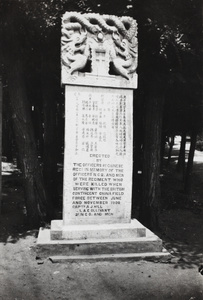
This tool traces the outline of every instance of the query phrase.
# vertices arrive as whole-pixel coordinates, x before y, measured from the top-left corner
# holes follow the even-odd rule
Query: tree
[[[2,162],[2,110],[3,94],[3,87],[1,74],[0,72],[0,166]],[[0,213],[1,215],[1,210],[2,194],[2,174],[0,174]],[[1,72],[1,68],[0,71]]]
[[[197,18],[199,6],[199,1],[180,1],[176,3],[170,0],[166,1],[153,0],[155,1],[137,1],[136,9],[134,11],[138,19],[139,61],[138,65],[139,89],[143,90],[142,100],[144,107],[144,122],[145,126],[144,139],[143,182],[143,197],[140,212],[140,219],[144,224],[152,229],[158,228],[158,219],[160,207],[160,184],[159,179],[160,167],[161,133],[169,131],[161,127],[163,123],[164,110],[171,101],[168,95],[173,90],[177,97],[181,97],[179,102],[183,108],[175,129],[180,132],[180,127],[186,129],[183,124],[187,125],[187,131],[192,129],[194,126],[188,126],[193,118],[197,129],[199,125],[199,116],[196,109],[200,104],[199,82],[198,77],[200,74],[198,64],[201,66],[197,49],[199,45],[195,31],[198,32],[201,27],[199,17]],[[170,112],[171,123],[174,123],[174,114]],[[184,94],[181,90],[182,85],[184,85]],[[178,107],[175,103],[173,112]],[[194,25],[195,29],[191,26],[191,22]],[[179,89],[174,89],[175,84]],[[171,130],[171,134],[174,134],[174,130]],[[193,93],[193,97],[189,96]]]
[[[9,14],[5,15],[3,33],[4,40],[3,47],[3,54],[9,86],[9,92],[11,112],[16,143],[17,144],[21,168],[23,173],[27,215],[29,224],[34,227],[39,226],[40,222],[45,221],[50,214],[50,210],[45,191],[41,169],[37,156],[37,150],[34,135],[34,131],[31,119],[31,108],[27,94],[24,75],[23,60],[22,33],[17,30],[18,26],[17,27],[16,13],[13,15],[10,10],[9,4],[5,8],[4,13],[7,12],[6,8],[9,9]]]
[[[195,149],[197,134],[196,130],[195,132],[194,130],[191,135],[191,142],[189,154],[188,159],[186,175],[185,177],[184,188],[185,193],[189,195],[191,192],[192,179],[190,178],[192,177],[193,161]]]

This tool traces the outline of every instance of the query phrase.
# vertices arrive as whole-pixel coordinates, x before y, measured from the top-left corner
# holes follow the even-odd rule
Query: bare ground
[[[189,199],[181,192],[181,176],[166,170],[162,179],[162,186],[164,203],[161,218],[161,230],[158,235],[163,239],[165,247],[175,256],[164,263],[157,261],[127,261],[79,262],[59,264],[53,264],[49,259],[42,261],[36,258],[35,248],[37,231],[31,231],[26,227],[23,194],[19,175],[5,176],[3,183],[3,197],[2,214],[0,218],[0,299],[9,300],[45,300],[50,299],[83,300],[118,300],[131,299],[135,300],[150,299],[199,300],[203,299],[203,277],[198,270],[203,261],[203,152],[196,151],[194,169],[193,193]],[[174,151],[174,160],[176,154]]]

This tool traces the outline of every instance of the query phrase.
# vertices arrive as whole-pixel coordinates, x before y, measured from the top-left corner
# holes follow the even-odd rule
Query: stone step
[[[146,229],[138,220],[134,219],[129,223],[121,223],[105,224],[101,224],[77,225],[71,224],[64,226],[63,224],[63,220],[53,220],[51,223],[51,240],[76,240],[99,239],[116,239],[125,238],[146,237]]]
[[[89,262],[94,261],[92,262],[99,261],[115,261],[119,260],[120,261],[125,260],[123,261],[130,260],[135,261],[140,260],[155,261],[155,260],[159,262],[165,262],[169,260],[172,256],[164,249],[163,248],[162,252],[131,253],[115,254],[110,254],[90,255],[84,255],[64,256],[50,256],[49,259],[54,263],[61,263],[79,261],[87,261]]]
[[[125,238],[119,239],[98,239],[76,240],[50,240],[50,229],[40,229],[36,248],[37,256],[41,258],[46,258],[52,256],[67,256],[71,257],[84,256],[92,256],[105,255],[110,258],[112,255],[129,254],[152,253],[156,252],[161,254],[163,249],[162,240],[155,235],[147,229],[147,233],[146,237]]]

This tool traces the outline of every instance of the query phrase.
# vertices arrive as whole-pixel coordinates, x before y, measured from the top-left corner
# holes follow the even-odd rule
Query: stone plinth
[[[64,226],[62,220],[54,220],[51,224],[51,234],[50,236],[51,240],[64,240],[62,239],[71,240],[75,240],[98,239],[103,239],[107,238],[111,239],[128,238],[132,239],[136,237],[146,237],[146,228],[140,223],[137,220],[133,220],[129,223],[124,224],[120,223],[116,224],[109,224],[79,225],[70,225]]]
[[[143,228],[147,231],[145,237],[126,236],[125,238],[115,238],[110,237],[105,239],[98,236],[98,238],[78,239],[71,240],[65,239],[58,240],[58,239],[51,240],[50,230],[41,228],[39,233],[37,245],[37,253],[40,258],[50,257],[53,262],[87,260],[100,260],[117,259],[121,260],[132,259],[134,260],[154,258],[165,259],[169,258],[169,253],[162,247],[162,240],[155,235],[139,223],[137,224],[138,228]],[[136,219],[134,223],[138,223]]]

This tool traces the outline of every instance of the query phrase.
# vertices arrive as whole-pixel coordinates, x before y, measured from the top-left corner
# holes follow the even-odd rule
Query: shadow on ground
[[[199,267],[203,262],[203,195],[203,152],[195,151],[195,155],[193,169],[192,188],[192,192],[189,196],[184,193],[184,189],[183,174],[176,172],[176,167],[179,151],[176,146],[174,150],[169,165],[166,157],[165,160],[165,166],[161,180],[162,200],[162,210],[160,218],[161,222],[161,230],[160,237],[164,240],[164,245],[167,249],[175,257],[170,261],[174,264],[174,268],[180,268],[184,269],[188,268]],[[186,151],[186,160],[188,155],[188,151]]]
[[[5,244],[8,243],[16,243],[20,239],[25,238],[28,236],[37,236],[38,230],[30,230],[28,225],[26,223],[26,215],[25,202],[22,184],[22,175],[17,172],[13,172],[12,174],[8,174],[4,170],[4,174],[2,177],[2,184],[3,188],[2,199],[2,206],[0,218],[0,242]]]

